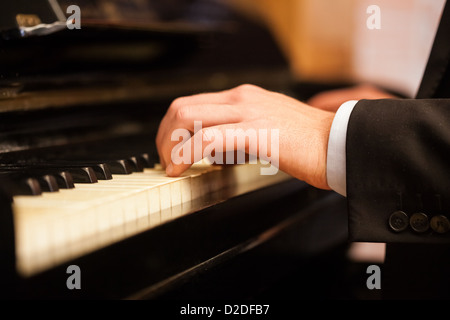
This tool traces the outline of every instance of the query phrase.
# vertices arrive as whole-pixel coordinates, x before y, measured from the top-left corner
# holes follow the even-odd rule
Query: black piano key
[[[149,154],[147,153],[143,153],[137,156],[143,164],[144,166],[144,168],[151,168],[153,167],[155,162],[151,159]]]
[[[99,163],[97,164],[89,164],[89,168],[90,166],[94,171],[96,175],[98,180],[108,180],[112,179],[112,174],[110,168],[107,164],[103,163]]]
[[[138,172],[143,171],[143,167],[141,163],[134,157],[130,157],[122,158],[116,157],[118,158],[111,158],[106,160],[102,158],[103,159],[96,159],[106,164],[110,173],[113,174],[130,174],[133,172]],[[77,162],[84,163],[87,165],[92,166],[93,161],[97,161],[94,159],[86,160],[82,160],[78,159]]]
[[[35,177],[50,175],[52,180],[56,181],[56,186],[57,184],[58,189],[69,189],[74,188],[74,184],[72,176],[69,172],[53,169],[28,168],[20,169],[25,174]],[[53,181],[49,181],[45,182],[41,181],[38,177],[38,181],[45,184],[54,183]],[[50,185],[49,187],[45,187],[46,191],[51,191],[48,189],[57,189]]]
[[[16,177],[12,176],[11,178],[12,182],[11,189],[10,191],[13,196],[24,195],[40,195],[42,194],[42,190],[40,185],[37,179],[33,178]]]
[[[53,163],[49,162],[44,164],[40,163],[38,164],[34,164],[22,165],[25,167],[21,169],[34,174],[45,172],[52,175],[57,176],[59,181],[58,185],[65,186],[69,188],[73,188],[75,183],[94,183],[98,182],[96,170],[98,170],[100,176],[104,175],[112,177],[108,171],[106,170],[104,166],[97,164],[93,164],[91,168],[90,164],[89,166],[78,164],[69,165],[68,163]]]
[[[136,170],[133,168],[133,164],[127,159],[124,159],[120,160],[108,161],[107,163],[109,167],[112,174],[130,174]]]
[[[90,167],[94,172],[98,180],[108,180],[112,179],[112,175],[109,166],[105,163],[103,163],[88,161],[72,160],[74,161],[51,161],[46,163],[45,166],[50,167],[54,167],[56,170],[65,171],[69,168],[70,169]]]
[[[42,194],[42,190],[39,183],[36,179],[32,178],[27,178],[20,184],[25,187],[24,192],[25,190],[25,194],[30,195],[40,195]]]
[[[68,161],[63,161],[55,160],[49,161],[47,165],[48,165],[67,170],[67,168],[90,167],[94,171],[96,175],[98,180],[108,180],[112,179],[112,174],[129,174],[135,171],[137,171],[136,167],[130,159],[119,159],[121,160],[111,159],[107,160],[103,159],[94,159],[90,158],[82,159],[79,158]]]
[[[31,177],[38,179],[45,190],[46,191],[54,190],[56,189],[53,185],[49,186],[47,181],[41,179],[41,176],[50,175],[56,180],[57,187],[63,189],[69,189],[74,188],[74,183],[93,183],[97,182],[96,174],[91,167],[74,166],[70,167],[66,165],[60,167],[62,168],[54,168],[54,166],[50,164],[33,163],[27,164],[7,165],[1,165],[1,169],[4,171]]]
[[[132,156],[127,159],[132,163],[134,170],[132,171],[139,172],[143,172],[145,165],[141,158],[134,156]]]
[[[50,175],[46,175],[42,176],[37,178],[37,179],[41,187],[41,190],[44,192],[55,192],[59,191],[58,183],[57,182],[54,176]]]
[[[60,189],[70,189],[74,188],[74,183],[72,175],[71,176],[70,172],[65,171],[62,171],[55,173],[54,176],[57,182]]]
[[[0,175],[7,176],[12,183],[10,189],[12,196],[21,195],[40,195],[43,191],[52,192],[58,191],[59,189],[55,178],[49,175],[45,174],[36,174],[36,172],[32,172],[25,170],[22,168],[13,167],[9,168],[2,166],[1,170]]]
[[[75,167],[71,168],[67,168],[67,172],[68,170],[72,176],[73,182],[78,183],[94,183],[98,182],[98,180],[95,171],[90,167]]]

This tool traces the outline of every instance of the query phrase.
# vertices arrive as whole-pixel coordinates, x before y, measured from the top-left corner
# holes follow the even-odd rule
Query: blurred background
[[[288,58],[294,75],[299,79],[318,82],[369,82],[408,97],[414,96],[425,65],[434,36],[434,31],[437,26],[444,1],[402,0],[398,1],[378,0],[342,0],[338,1],[316,0],[230,0],[234,6],[262,21],[268,25]],[[371,4],[380,7],[381,29],[367,29],[366,22],[371,14],[367,9]]]
[[[117,150],[130,150],[130,140],[136,150],[143,150],[158,162],[154,139],[161,119],[172,101],[178,97],[202,92],[224,90],[247,82],[305,100],[318,91],[364,82],[373,84],[406,97],[413,97],[418,87],[432,42],[443,0],[338,0],[114,0],[18,0],[0,2],[0,103],[1,121],[0,157],[4,163],[82,158],[92,154],[117,154]],[[291,298],[300,296],[326,298],[379,298],[379,293],[368,291],[365,285],[367,264],[384,262],[384,244],[348,243],[346,199],[332,192],[323,194],[312,188],[306,189],[291,198],[293,213],[310,205],[319,211],[311,219],[294,223],[286,233],[261,247],[217,267],[217,272],[196,277],[168,297],[210,297],[213,289],[226,296]],[[148,285],[162,281],[157,272],[168,268],[144,269],[131,280],[141,259],[158,259],[170,255],[169,268],[190,267],[199,263],[190,261],[188,252],[199,253],[200,248],[224,239],[206,239],[186,248],[181,241],[169,243],[162,253],[147,250],[148,241],[141,242],[142,251],[135,250],[137,262],[116,266],[125,279],[116,289],[119,293],[122,284]],[[22,37],[16,20],[18,13],[35,15],[41,23],[52,24],[56,18],[48,4],[60,3],[63,17],[69,4],[81,7],[81,30],[60,29],[44,36]],[[254,197],[238,212],[225,206],[217,209],[241,222],[243,216],[260,228],[263,214],[278,223],[283,216],[278,203],[286,204],[285,197],[270,206],[255,206],[262,198]],[[107,263],[129,255],[111,249],[108,259],[101,259],[109,268],[101,268],[96,259],[86,261],[90,267],[109,271],[103,279],[115,279],[114,271]],[[368,7],[375,4],[380,8],[380,29],[367,29]],[[190,240],[193,232],[180,223],[182,231],[166,228],[172,239],[183,236]],[[224,230],[226,225],[217,220],[210,230]],[[200,220],[196,235],[201,235],[205,227]],[[182,255],[172,254],[176,242]],[[239,236],[238,232],[225,231],[228,237]],[[209,259],[212,253],[205,249],[202,257]],[[98,282],[94,271],[88,281]],[[247,229],[245,222],[232,226]],[[35,286],[25,288],[36,295]],[[130,289],[120,295],[130,294]]]

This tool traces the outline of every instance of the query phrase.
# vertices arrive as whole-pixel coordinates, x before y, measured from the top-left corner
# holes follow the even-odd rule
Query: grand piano
[[[0,3],[0,290],[2,299],[164,299],[351,298],[354,293],[346,278],[348,274],[346,213],[344,199],[332,192],[318,190],[281,172],[274,176],[260,176],[258,164],[216,166],[199,162],[180,178],[168,178],[159,165],[155,144],[159,122],[173,99],[183,95],[227,89],[247,82],[303,99],[318,89],[314,86],[300,85],[291,77],[288,64],[268,29],[221,2],[185,0],[172,1],[30,0],[13,0]],[[68,5],[77,5],[81,10],[81,29],[67,27]],[[82,288],[68,288],[71,266],[78,266]]]

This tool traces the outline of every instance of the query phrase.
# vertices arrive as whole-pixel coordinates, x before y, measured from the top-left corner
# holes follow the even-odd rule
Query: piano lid
[[[42,109],[105,104],[113,102],[148,99],[169,101],[178,96],[211,90],[222,90],[243,83],[249,82],[265,86],[264,81],[280,78],[272,74],[275,69],[283,80],[289,70],[284,56],[266,28],[240,14],[224,1],[216,0],[169,0],[165,1],[147,0],[26,0],[14,1],[1,1],[0,8],[3,21],[0,28],[0,112],[38,110]],[[48,25],[61,23],[60,11],[67,17],[71,16],[69,5],[77,5],[81,12],[81,29],[61,29],[25,37],[21,36],[17,15],[36,16],[35,22]],[[21,22],[32,28],[33,18]]]
[[[37,35],[44,35],[59,31],[65,28],[66,24],[66,18],[57,0],[16,0],[12,1],[2,1],[0,4],[0,33],[2,38],[7,40],[13,38]]]
[[[164,70],[177,66],[188,56],[198,50],[200,38],[210,37],[212,33],[229,33],[234,23],[229,17],[229,8],[216,1],[182,0],[161,1],[147,0],[108,0],[11,0],[0,2],[0,92],[0,100],[16,98],[25,90],[35,92],[44,88],[53,90],[62,86],[73,88],[75,84],[89,89],[100,84],[122,83],[133,74],[159,69]],[[66,27],[66,21],[73,13],[67,8],[73,5],[79,6],[81,15],[81,29],[70,29]],[[32,102],[33,107],[41,104]]]
[[[230,22],[224,6],[215,1],[176,0],[166,1],[142,0],[13,0],[0,2],[0,38],[6,40],[23,37],[47,35],[65,29],[69,23],[68,19],[73,13],[72,6],[77,6],[80,11],[84,28],[96,27],[111,28],[122,28],[164,32],[188,33],[209,31],[213,29],[222,28]]]

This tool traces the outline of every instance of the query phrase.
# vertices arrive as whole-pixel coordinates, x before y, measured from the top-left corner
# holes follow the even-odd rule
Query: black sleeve
[[[444,243],[450,243],[450,99],[387,99],[385,100],[361,100],[355,107],[349,119],[346,147],[347,177],[347,196],[349,208],[349,232],[351,241]]]

